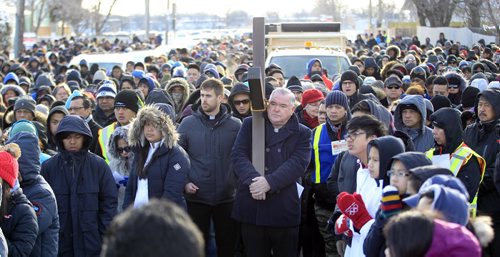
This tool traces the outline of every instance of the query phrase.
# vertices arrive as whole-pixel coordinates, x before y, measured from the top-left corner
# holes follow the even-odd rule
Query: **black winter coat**
[[[240,121],[231,115],[229,106],[221,105],[221,109],[214,121],[210,122],[208,118],[199,105],[193,105],[192,109],[193,111],[192,115],[184,119],[180,125],[178,131],[181,137],[179,143],[188,153],[191,164],[188,177],[188,181],[193,183],[200,188],[195,194],[186,194],[187,201],[196,202],[211,205],[215,205],[234,201],[236,179],[235,178],[231,161],[232,148],[241,125]]]
[[[69,115],[64,118],[59,125],[55,140],[60,150],[56,155],[43,163],[41,173],[52,188],[56,196],[58,208],[60,225],[59,236],[59,251],[58,256],[99,256],[101,248],[103,235],[116,213],[117,207],[117,191],[114,179],[110,169],[103,159],[88,151],[92,135],[87,123],[80,116]],[[68,132],[83,134],[85,138],[83,149],[78,152],[67,152],[62,143],[61,135]]]
[[[252,179],[261,175],[251,163],[252,149],[252,121],[253,117],[245,119],[233,147],[232,160],[235,172],[238,179],[238,186],[232,216],[238,221],[259,226],[288,227],[298,226],[300,224],[301,206],[296,183],[304,173],[310,160],[311,148],[310,142],[311,132],[308,128],[300,124],[296,115],[292,116],[285,125],[276,132],[267,117],[267,113],[263,113],[265,119],[265,144],[266,150],[264,175],[271,188],[266,194],[266,200],[254,200],[251,195],[249,189]]]
[[[13,192],[9,200],[10,208],[8,212],[0,223],[0,226],[6,238],[8,247],[8,256],[16,257],[19,256],[29,256],[31,253],[35,244],[38,233],[38,227],[36,215],[32,205],[23,193],[21,187]]]

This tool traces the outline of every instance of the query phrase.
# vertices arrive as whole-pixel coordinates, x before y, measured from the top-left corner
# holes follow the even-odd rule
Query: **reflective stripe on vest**
[[[314,135],[313,146],[315,158],[315,179],[314,183],[318,184],[321,180],[321,168],[320,164],[319,147],[319,143],[322,131],[322,130],[324,126],[322,123],[321,125],[317,127]]]
[[[98,142],[101,148],[102,155],[107,164],[109,165],[110,161],[107,155],[108,149],[108,143],[111,136],[114,131],[116,126],[116,122],[106,127],[99,130],[98,133]]]
[[[456,150],[455,152],[451,154],[450,165],[450,169],[456,177],[462,167],[469,161],[472,156],[476,157],[480,167],[481,176],[479,184],[481,184],[483,180],[484,175],[486,166],[486,163],[484,159],[464,143],[462,143]],[[471,217],[475,217],[477,212],[477,204],[478,192],[476,192],[472,202],[471,201],[470,207]],[[433,154],[435,149],[433,148],[426,152],[426,156],[432,160]]]

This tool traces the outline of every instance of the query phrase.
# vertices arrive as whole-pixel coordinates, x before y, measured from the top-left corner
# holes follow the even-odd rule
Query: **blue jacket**
[[[162,129],[163,139],[160,146],[153,154],[150,161],[143,169],[147,170],[148,188],[148,195],[149,199],[156,198],[164,198],[176,203],[182,208],[186,209],[186,204],[183,193],[185,184],[187,183],[187,177],[190,166],[189,158],[186,152],[177,144],[178,136],[176,132],[173,123],[168,123],[166,116],[158,107],[150,105],[142,108],[137,117],[131,125],[129,132],[129,144],[132,148],[134,155],[134,164],[131,168],[124,199],[123,209],[132,204],[132,206],[136,196],[138,180],[138,165],[144,165],[145,159],[141,161],[141,151],[149,151],[143,148],[150,143],[145,139],[143,130],[146,123],[151,123],[155,124]],[[147,157],[148,152],[145,152]]]
[[[7,143],[14,143],[18,144],[21,150],[22,154],[18,160],[20,173],[22,177],[21,187],[24,193],[33,205],[34,210],[37,216],[39,230],[36,243],[30,256],[57,256],[59,233],[59,219],[55,195],[50,186],[40,174],[40,162],[38,158],[31,158],[34,156],[39,156],[40,152],[38,145],[38,138],[33,134],[25,132],[20,132],[10,139]]]
[[[200,188],[195,194],[186,194],[186,200],[211,205],[215,205],[234,201],[236,179],[235,178],[231,161],[231,156],[232,148],[241,125],[241,121],[232,116],[230,112],[229,106],[222,105],[220,113],[216,117],[216,121],[211,125],[207,117],[201,110],[201,106],[197,105],[193,105],[193,114],[183,120],[178,129],[180,135],[181,135],[179,144],[186,150],[189,155],[191,166],[189,171],[188,180]]]
[[[57,154],[42,164],[41,173],[52,188],[56,196],[60,223],[58,256],[99,256],[101,248],[103,235],[116,213],[117,207],[117,192],[115,182],[111,171],[103,159],[94,154],[88,152],[92,137],[91,131],[87,124],[80,116],[68,115],[60,123],[55,138],[59,150]],[[70,132],[82,134],[85,138],[82,150],[78,152],[69,152],[65,150],[62,141],[61,135]]]
[[[304,173],[310,160],[311,147],[310,143],[311,131],[306,127],[300,124],[296,115],[292,115],[288,122],[276,133],[265,113],[265,145],[266,149],[265,164],[265,177],[271,188],[266,194],[266,200],[254,200],[250,194],[249,187],[253,178],[261,176],[251,163],[252,147],[252,117],[246,118],[243,123],[234,145],[232,155],[233,167],[238,180],[238,186],[232,216],[240,222],[261,226],[286,227],[298,226],[300,222],[301,208],[296,182]]]

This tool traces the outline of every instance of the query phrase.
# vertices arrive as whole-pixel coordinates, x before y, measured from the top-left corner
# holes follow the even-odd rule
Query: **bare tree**
[[[94,16],[94,29],[95,35],[101,35],[105,25],[107,22],[111,14],[113,8],[117,0],[113,0],[108,10],[106,15],[104,16],[100,13],[101,11],[103,1],[102,0],[98,0],[96,4],[92,8]]]
[[[342,7],[341,2],[340,0],[317,0],[315,8],[313,9],[313,13],[317,15],[331,15],[334,21],[340,21],[340,11]]]
[[[419,18],[419,22],[421,26],[426,26],[428,20],[430,27],[448,27],[451,21],[451,19],[456,8],[457,2],[456,0],[412,0],[417,10],[417,15]]]
[[[490,24],[491,23],[494,27],[495,25],[496,35],[496,43],[500,45],[500,28],[498,16],[498,13],[500,13],[500,0],[489,0],[484,2],[486,2],[486,4],[487,16]]]

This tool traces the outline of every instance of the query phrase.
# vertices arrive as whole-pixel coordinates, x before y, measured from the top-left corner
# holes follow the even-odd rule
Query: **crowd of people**
[[[441,37],[435,46],[418,42],[418,38],[402,46],[397,39],[386,46],[386,36],[380,34],[374,44],[365,42],[361,36],[345,50],[352,65],[340,74],[328,74],[319,58],[304,64],[307,75],[287,74],[275,63],[265,68],[264,88],[267,109],[263,114],[265,138],[253,138],[252,100],[247,75],[252,59],[251,40],[212,40],[198,44],[191,49],[179,48],[162,55],[106,70],[82,60],[79,65],[67,66],[68,60],[95,45],[93,40],[72,45],[68,39],[41,43],[18,60],[1,59],[0,116],[2,120],[2,146],[0,150],[1,205],[0,210],[0,256],[163,256],[167,252],[180,256],[329,256],[500,256],[500,47],[481,41],[469,48]],[[264,139],[265,151],[264,170],[257,170],[252,161],[252,143]]]

